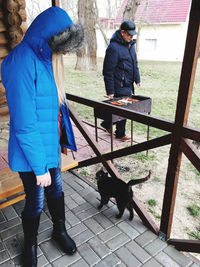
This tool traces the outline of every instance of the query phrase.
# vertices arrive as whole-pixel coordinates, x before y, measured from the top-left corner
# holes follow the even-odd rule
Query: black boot
[[[53,224],[53,231],[52,238],[59,244],[61,248],[66,254],[70,255],[74,254],[77,250],[76,245],[75,243],[67,233],[65,226],[65,214],[64,197],[64,193],[62,193],[62,196],[58,198],[47,198],[47,204],[52,218]]]
[[[31,218],[27,218],[22,214],[22,223],[24,234],[24,245],[23,262],[23,266],[26,267],[36,267],[37,265],[37,239],[39,223],[40,219],[40,215],[36,216],[38,217]]]

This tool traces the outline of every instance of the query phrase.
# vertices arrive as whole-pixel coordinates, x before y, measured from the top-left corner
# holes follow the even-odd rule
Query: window
[[[157,39],[145,39],[145,43],[146,49],[148,49],[150,51],[156,51],[157,45]]]

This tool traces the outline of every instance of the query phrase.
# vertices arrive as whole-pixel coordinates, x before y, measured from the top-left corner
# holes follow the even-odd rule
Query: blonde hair
[[[54,53],[52,55],[52,64],[54,77],[57,89],[57,90],[59,105],[64,104],[65,100],[64,80],[64,67],[63,56],[62,54]]]

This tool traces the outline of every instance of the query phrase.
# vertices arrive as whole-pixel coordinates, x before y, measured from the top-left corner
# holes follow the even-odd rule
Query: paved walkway
[[[192,261],[191,258],[187,257],[162,241],[154,234],[146,228],[136,214],[132,222],[128,221],[128,213],[125,213],[122,219],[116,219],[115,215],[117,211],[116,207],[112,202],[100,212],[96,208],[99,202],[99,193],[90,185],[70,172],[65,172],[63,175],[63,189],[65,193],[66,215],[66,225],[68,232],[75,241],[78,247],[77,253],[72,256],[68,256],[62,253],[51,238],[52,225],[47,208],[45,207],[41,217],[41,221],[38,238],[39,243],[38,254],[38,267],[45,266],[63,267],[65,266],[78,267],[95,266],[99,267],[103,266],[108,267],[115,266],[122,267],[126,266],[135,267],[139,266],[152,267],[157,267],[161,266],[170,267],[187,266],[196,267],[200,265]],[[24,200],[0,211],[0,267],[21,266],[21,255],[23,243],[23,238],[21,220],[20,215],[24,204]]]

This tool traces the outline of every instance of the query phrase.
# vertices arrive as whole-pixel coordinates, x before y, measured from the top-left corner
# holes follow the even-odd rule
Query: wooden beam
[[[106,160],[111,160],[116,158],[125,156],[148,150],[162,146],[167,145],[171,143],[171,134],[164,136],[153,139],[149,140],[151,141],[146,141],[142,143],[131,146],[124,148],[111,152],[106,153],[102,155],[103,159]],[[97,156],[92,158],[84,160],[79,162],[79,164],[78,168],[88,166],[99,163],[101,162],[101,158],[100,158]]]
[[[101,110],[115,114],[119,115],[128,119],[153,127],[169,132],[172,132],[174,127],[174,122],[169,120],[162,119],[155,116],[148,115],[143,113],[131,110],[126,109],[126,108],[114,106],[112,104],[104,103],[75,95],[67,93],[66,92],[66,97],[67,99],[81,104]]]
[[[113,105],[97,101],[71,94],[67,93],[66,92],[66,96],[68,100],[81,104],[94,108],[105,111],[122,116],[128,119],[153,127],[169,132],[173,132],[174,128],[174,122],[169,120],[167,120],[154,116],[130,110],[125,109],[125,108],[114,106]],[[184,138],[188,138],[193,140],[200,141],[200,130],[187,126],[183,126],[182,129],[182,134]]]
[[[175,248],[181,251],[191,252],[200,253],[200,240],[192,240],[176,239],[169,239],[167,242],[172,245],[176,247]]]
[[[172,223],[173,217],[176,194],[180,167],[181,161],[182,152],[180,148],[181,144],[183,126],[185,126],[187,122],[191,98],[194,80],[198,57],[200,45],[200,0],[192,0],[186,43],[185,51],[184,56],[181,74],[179,88],[176,113],[175,120],[175,124],[173,133],[168,166],[163,204],[161,220],[161,224],[160,228],[166,239],[170,237]]]
[[[200,151],[194,146],[190,140],[186,139],[182,139],[181,145],[181,149],[182,151],[191,162],[198,171],[200,172]]]

